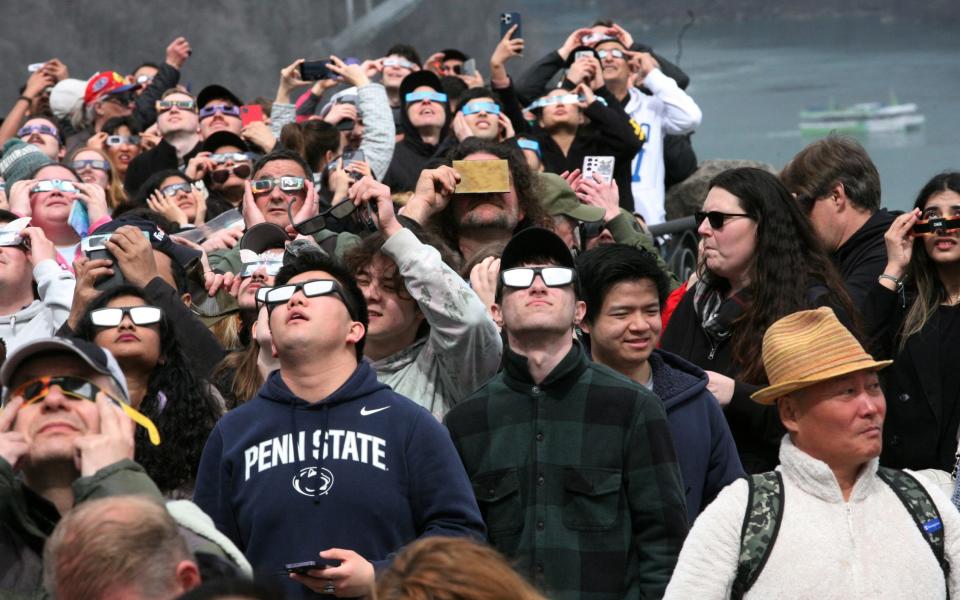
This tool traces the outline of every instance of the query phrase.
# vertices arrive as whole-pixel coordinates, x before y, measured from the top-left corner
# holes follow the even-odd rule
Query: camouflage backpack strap
[[[784,500],[783,480],[779,470],[748,476],[748,498],[742,528],[738,567],[731,594],[731,600],[739,600],[753,585],[763,569],[777,537],[782,519]]]
[[[949,597],[949,578],[950,566],[945,557],[945,536],[940,514],[933,500],[925,489],[915,477],[901,470],[879,467],[878,475],[895,493],[913,518],[919,529],[921,534],[928,544],[942,569],[946,581],[948,597]]]

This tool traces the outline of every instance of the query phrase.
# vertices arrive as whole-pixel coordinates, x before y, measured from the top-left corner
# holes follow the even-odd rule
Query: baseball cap
[[[563,215],[581,222],[591,223],[602,221],[606,211],[601,207],[589,205],[580,202],[570,185],[559,175],[552,173],[540,173],[539,177],[542,191],[541,204],[551,216]]]
[[[501,256],[501,271],[520,265],[533,259],[550,259],[559,266],[575,268],[574,258],[570,250],[559,236],[547,229],[539,227],[529,227],[515,234],[506,245]]]
[[[159,432],[151,420],[130,405],[129,392],[125,377],[117,361],[109,351],[83,339],[71,337],[52,337],[35,339],[20,346],[6,359],[0,372],[0,380],[5,391],[4,405],[11,395],[10,384],[16,371],[25,361],[40,354],[52,352],[68,353],[74,355],[96,372],[110,377],[117,385],[122,397],[114,399],[126,415],[146,429],[153,444],[158,446],[160,442]]]
[[[147,233],[153,248],[165,254],[180,265],[185,268],[195,259],[201,256],[201,252],[174,242],[170,238],[167,234],[154,223],[144,218],[126,214],[122,214],[97,228],[91,235],[111,233],[123,226],[128,225],[135,227]]]
[[[121,93],[140,88],[138,83],[129,84],[123,76],[114,71],[104,71],[96,74],[88,80],[84,94],[84,104],[89,105],[104,95]]]
[[[197,107],[202,108],[211,101],[217,99],[227,100],[239,108],[243,103],[239,97],[223,86],[218,84],[211,84],[202,89],[197,96]]]
[[[358,108],[359,101],[357,88],[353,86],[340,91],[333,95],[328,102],[324,105],[319,114],[322,118],[328,114],[335,104],[344,104],[342,103],[352,104]],[[355,122],[351,119],[344,119],[335,125],[338,130],[347,131],[353,129]]]
[[[219,148],[226,146],[231,146],[239,148],[243,152],[250,152],[250,147],[241,137],[229,131],[219,131],[214,133],[204,140],[200,151],[210,152],[214,152]]]
[[[458,60],[466,62],[469,58],[466,54],[459,50],[452,48],[441,50],[444,60]]]
[[[64,119],[69,117],[82,103],[85,93],[87,82],[83,80],[66,78],[54,85],[50,93],[49,103],[52,113],[59,119]]]
[[[290,238],[284,229],[277,225],[272,223],[260,223],[249,228],[240,239],[239,246],[239,250],[249,250],[259,254],[269,249],[276,248],[283,249]]]
[[[444,93],[440,78],[435,74],[426,70],[421,70],[410,73],[402,80],[399,90],[399,96],[404,107],[407,104],[405,98],[407,94],[414,91],[417,87],[428,86],[440,93]]]

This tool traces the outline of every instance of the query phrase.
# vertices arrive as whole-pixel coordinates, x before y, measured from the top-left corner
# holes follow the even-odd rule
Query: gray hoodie
[[[442,419],[446,412],[496,374],[501,360],[502,341],[498,330],[482,301],[461,277],[442,261],[440,254],[436,249],[419,241],[411,231],[404,229],[387,240],[382,247],[383,253],[395,262],[409,292],[417,303],[430,327],[430,334],[401,351],[373,363],[379,381],[431,411],[436,418]]]
[[[33,269],[33,277],[37,284],[40,298],[13,314],[0,316],[0,336],[6,344],[9,356],[17,346],[35,339],[54,336],[59,328],[67,319],[71,308],[75,285],[75,277],[63,268],[54,260],[50,259],[39,262]]]

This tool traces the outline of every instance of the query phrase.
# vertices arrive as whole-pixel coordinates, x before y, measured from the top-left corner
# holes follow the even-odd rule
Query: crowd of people
[[[954,485],[960,454],[960,383],[952,376],[960,333],[960,172],[931,174],[906,213],[884,210],[877,168],[857,140],[834,134],[809,144],[778,172],[744,166],[716,174],[694,216],[700,240],[698,267],[689,277],[670,271],[648,226],[664,221],[665,191],[697,171],[691,135],[703,118],[684,73],[613,21],[580,27],[521,74],[507,68],[526,49],[517,24],[504,28],[486,67],[456,48],[422,56],[406,42],[368,60],[294,61],[280,71],[276,97],[244,100],[219,82],[192,93],[179,81],[192,49],[184,37],[170,42],[163,61],[75,80],[59,58],[36,66],[0,126],[0,384],[0,596],[17,598],[270,599],[328,597],[397,599],[768,598],[946,598],[960,594],[960,495]]]

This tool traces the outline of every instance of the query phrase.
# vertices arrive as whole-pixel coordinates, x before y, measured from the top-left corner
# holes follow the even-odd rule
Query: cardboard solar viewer
[[[455,194],[482,193],[496,193],[509,192],[510,184],[508,162],[502,159],[494,159],[490,160],[455,160],[452,165],[454,170],[460,175],[461,179],[455,189]]]

